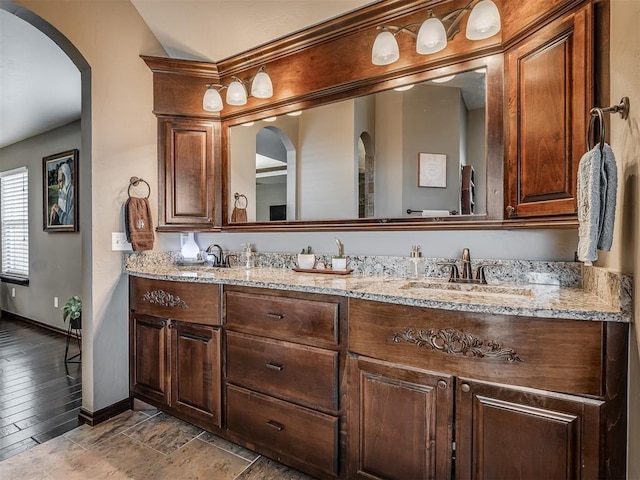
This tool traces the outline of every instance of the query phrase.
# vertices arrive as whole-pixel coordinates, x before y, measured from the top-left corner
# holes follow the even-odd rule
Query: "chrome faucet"
[[[211,244],[206,248],[206,253],[211,254],[215,257],[215,261],[213,263],[213,267],[230,267],[228,255],[225,257],[223,250],[221,246],[217,244]],[[217,254],[213,253],[213,249],[217,249],[218,253]]]
[[[470,283],[487,284],[485,273],[485,265],[479,265],[477,268],[475,278],[473,274],[470,254],[470,250],[468,248],[464,248],[462,253],[461,266],[462,276],[460,276],[458,268],[455,262],[441,263],[440,265],[450,266],[451,267],[449,279],[448,281],[454,283]]]

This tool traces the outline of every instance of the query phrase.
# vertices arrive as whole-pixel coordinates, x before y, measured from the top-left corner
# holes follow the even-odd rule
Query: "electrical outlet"
[[[133,251],[131,243],[127,242],[125,232],[112,232],[112,251]]]
[[[16,294],[15,288],[11,288],[11,297],[14,298],[15,298]]]
[[[58,296],[54,297],[53,302],[54,308],[58,308],[59,304],[58,303],[58,297],[56,297]]]

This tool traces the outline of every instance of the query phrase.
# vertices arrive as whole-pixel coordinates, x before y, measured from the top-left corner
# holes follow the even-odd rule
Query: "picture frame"
[[[447,171],[446,167],[447,163],[447,154],[419,153],[418,182],[418,187],[425,187],[446,188],[447,184],[446,179]]]
[[[76,148],[71,150],[43,157],[43,229],[47,232],[78,232],[78,172],[79,152]]]

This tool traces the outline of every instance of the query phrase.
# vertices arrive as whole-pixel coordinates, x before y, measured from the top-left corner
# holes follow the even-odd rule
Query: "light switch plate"
[[[133,251],[131,243],[127,242],[126,238],[126,234],[123,232],[112,232],[112,251]]]

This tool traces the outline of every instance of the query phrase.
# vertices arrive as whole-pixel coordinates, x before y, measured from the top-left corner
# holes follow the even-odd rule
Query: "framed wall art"
[[[446,188],[446,167],[447,157],[445,154],[419,153],[419,176],[419,187],[433,187]]]
[[[43,218],[44,230],[48,232],[78,232],[78,165],[79,151],[75,149],[48,156],[43,158]]]

